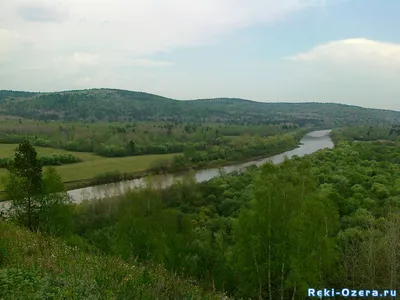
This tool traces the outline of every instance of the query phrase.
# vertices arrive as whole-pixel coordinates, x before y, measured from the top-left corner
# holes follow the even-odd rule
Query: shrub
[[[92,184],[104,184],[112,182],[117,182],[123,179],[123,175],[120,171],[116,170],[114,171],[109,171],[102,173],[99,174],[92,179]]]
[[[5,264],[7,257],[8,248],[5,240],[0,240],[0,267]]]

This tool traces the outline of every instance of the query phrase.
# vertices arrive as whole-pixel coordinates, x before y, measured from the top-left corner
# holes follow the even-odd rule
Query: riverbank
[[[87,166],[88,170],[83,170],[83,165],[76,166],[73,174],[69,170],[68,174],[64,173],[66,166],[60,166],[55,168],[60,174],[67,191],[71,191],[96,186],[138,179],[152,175],[169,174],[173,175],[182,172],[186,172],[190,170],[199,171],[214,168],[221,168],[226,166],[239,164],[266,158],[298,148],[301,144],[301,140],[309,133],[312,132],[312,128],[308,128],[297,131],[291,133],[293,138],[277,144],[274,140],[271,144],[276,146],[272,149],[257,149],[257,154],[262,153],[262,155],[247,156],[241,159],[219,159],[211,161],[203,161],[195,163],[188,161],[184,161],[182,165],[177,166],[174,162],[174,155],[153,155],[139,156],[124,158],[106,158],[102,160],[88,160],[87,163],[93,163]],[[0,190],[0,202],[10,200],[6,198],[5,192]],[[122,160],[126,162],[122,169],[120,166]],[[243,156],[249,155],[243,148]],[[286,135],[282,135],[284,141]],[[148,162],[144,163],[145,159]],[[150,165],[149,161],[153,162]]]
[[[302,156],[311,154],[326,148],[333,148],[334,146],[329,134],[329,130],[323,130],[307,133],[301,139],[298,147],[293,149],[294,146],[290,147],[291,150],[285,151],[278,154],[259,157],[246,162],[225,164],[217,166],[214,165],[214,168],[207,167],[203,168],[197,168],[190,173],[198,183],[210,180],[220,175],[221,171],[228,174],[233,172],[242,170],[252,165],[261,166],[266,162],[270,162],[276,164],[283,162],[286,158],[290,159],[295,156],[303,157]],[[87,187],[67,192],[76,204],[84,200],[95,200],[119,195],[123,194],[130,189],[134,189],[146,185],[146,181],[142,179],[127,180],[120,182]],[[167,174],[158,178],[157,184],[163,187],[167,187],[177,181],[181,180],[187,176],[189,172],[166,172]]]
[[[211,168],[217,168],[232,165],[244,163],[251,161],[265,158],[276,155],[280,153],[292,150],[298,147],[301,144],[299,143],[294,147],[285,147],[275,151],[272,151],[264,155],[260,156],[249,157],[245,159],[240,160],[218,161],[211,162],[200,165],[195,166],[191,165],[184,166],[180,168],[170,168],[161,170],[157,169],[142,170],[130,173],[119,173],[110,172],[110,176],[104,176],[100,181],[98,177],[88,180],[81,180],[74,182],[64,182],[67,189],[70,190],[91,186],[95,186],[110,183],[114,183],[123,181],[128,180],[132,180],[152,175],[168,174],[189,171],[191,170],[198,171]]]
[[[100,174],[92,178],[74,180],[64,181],[63,183],[67,191],[89,187],[112,183],[116,183],[124,181],[133,180],[153,175],[170,174],[188,171],[192,170],[199,171],[211,168],[215,168],[244,163],[265,158],[298,148],[301,144],[299,140],[295,146],[292,145],[271,151],[262,155],[250,157],[240,160],[218,161],[207,162],[201,165],[188,165],[178,168],[169,167],[167,168],[163,167],[162,169],[157,168],[153,169],[138,170],[133,172],[124,172],[112,171]],[[5,191],[0,191],[0,202],[7,201]]]
[[[216,162],[212,164],[213,168],[209,166],[180,168],[174,172],[161,172],[167,175],[160,177],[162,186],[169,186],[176,180],[180,180],[186,176],[189,169],[193,170],[196,182],[204,182],[220,175],[221,170],[225,173],[230,173],[253,165],[260,166],[267,161],[276,164],[283,162],[286,158],[290,159],[295,156],[303,157],[302,156],[311,154],[326,148],[334,148],[334,145],[330,137],[329,130],[320,130],[306,133],[297,144],[297,149],[293,145],[285,148],[290,150],[271,151],[266,155],[251,158],[237,162]],[[153,174],[160,174],[160,172],[153,171],[143,171],[142,173],[126,174],[116,176],[115,173],[112,181],[111,176],[102,178],[101,182],[97,181],[93,185],[93,181],[81,182],[67,182],[68,194],[76,204],[84,200],[99,199],[113,195],[119,195],[132,188],[142,186],[143,182],[142,177]],[[0,208],[5,206],[10,201],[1,201]]]

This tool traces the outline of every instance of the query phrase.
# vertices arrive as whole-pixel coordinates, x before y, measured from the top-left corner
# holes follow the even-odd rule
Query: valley
[[[153,111],[130,119],[113,118],[121,112],[115,109],[108,120],[74,115],[75,106],[85,99],[73,98],[77,95],[96,95],[97,90],[48,94],[3,92],[3,114],[0,118],[0,171],[4,201],[0,206],[12,208],[7,214],[0,215],[0,297],[47,297],[88,299],[90,294],[102,299],[242,299],[270,299],[277,295],[282,299],[306,299],[307,288],[341,287],[391,289],[398,287],[397,274],[400,270],[397,231],[400,226],[400,133],[397,121],[398,112],[351,108],[351,115],[338,110],[327,117],[322,104],[281,104],[278,121],[276,112],[268,114],[255,104],[242,100],[200,100],[213,106],[223,102],[237,108],[247,107],[248,111],[235,120],[232,114],[218,111],[219,121],[211,117],[203,121],[201,112],[186,111],[183,119],[175,119],[167,108],[162,118]],[[115,107],[131,104],[134,109],[140,100],[143,110],[153,101],[159,106],[182,105],[174,100],[111,90],[107,98],[117,94],[139,98],[112,101]],[[10,103],[30,102],[17,112]],[[52,101],[65,100],[58,111]],[[58,118],[49,118],[48,106]],[[260,117],[248,122],[246,114]],[[306,111],[297,119],[299,107]]]

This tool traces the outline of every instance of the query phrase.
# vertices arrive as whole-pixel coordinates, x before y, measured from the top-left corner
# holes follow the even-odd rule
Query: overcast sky
[[[306,101],[333,102],[400,110],[400,0],[141,0],[0,0],[0,89],[39,91],[53,91],[104,87],[148,92],[179,99],[234,97],[271,102],[301,102]]]

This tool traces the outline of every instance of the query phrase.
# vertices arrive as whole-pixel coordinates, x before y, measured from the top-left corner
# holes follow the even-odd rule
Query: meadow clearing
[[[122,173],[130,173],[148,170],[158,161],[172,159],[176,154],[165,154],[145,155],[125,157],[112,157],[114,158],[103,157],[92,153],[82,152],[75,152],[59,149],[35,146],[35,148],[39,155],[64,154],[71,154],[81,159],[82,162],[57,166],[55,167],[64,182],[87,180],[104,173],[118,171]],[[13,157],[18,144],[0,144],[0,158]],[[4,178],[8,172],[5,168],[0,168],[0,177]],[[4,190],[4,183],[0,182],[0,190]]]

